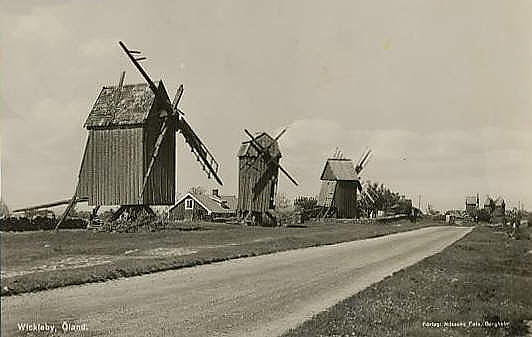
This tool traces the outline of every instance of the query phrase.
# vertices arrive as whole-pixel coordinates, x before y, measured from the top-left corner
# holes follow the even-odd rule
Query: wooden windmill
[[[357,192],[362,190],[359,175],[367,163],[371,154],[371,150],[366,151],[355,166],[351,159],[345,158],[338,149],[333,156],[327,160],[321,175],[322,184],[318,198],[318,206],[323,207],[320,217],[354,218],[359,216],[357,206]]]
[[[176,133],[181,133],[209,178],[213,177],[221,186],[222,182],[218,174],[219,164],[184,118],[182,111],[177,108],[183,92],[183,85],[179,86],[172,103],[162,81],[154,82],[138,62],[146,58],[139,56],[140,52],[128,49],[123,43],[119,42],[123,50],[144,78],[147,83],[124,85],[124,72],[117,86],[107,86],[103,87],[86,121],[85,126],[89,133],[84,153],[75,194],[57,226],[61,223],[75,202],[79,200],[88,200],[88,204],[95,207],[93,214],[101,205],[122,205],[114,216],[118,216],[124,211],[150,210],[149,205],[172,205],[175,201],[175,174],[176,168],[175,155]]]
[[[275,208],[275,197],[277,192],[279,169],[290,181],[297,186],[297,182],[290,175],[279,163],[281,156],[278,144],[278,139],[287,131],[284,129],[274,138],[264,132],[260,133],[256,135],[252,135],[248,130],[244,130],[247,136],[251,139],[242,143],[238,153],[239,163],[239,177],[238,212],[240,219],[244,222],[262,223],[268,221],[276,223],[275,216],[271,213]]]

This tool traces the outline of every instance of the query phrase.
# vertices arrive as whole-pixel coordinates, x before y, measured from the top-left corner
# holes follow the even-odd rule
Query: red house
[[[169,218],[172,220],[181,220],[185,221],[204,220],[211,221],[219,219],[225,219],[236,216],[236,212],[237,200],[236,196],[228,195],[224,196],[219,194],[217,189],[214,189],[211,195],[189,192],[179,199],[175,205],[169,209]]]

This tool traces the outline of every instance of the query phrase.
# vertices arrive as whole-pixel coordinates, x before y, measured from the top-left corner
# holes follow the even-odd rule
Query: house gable
[[[184,205],[187,210],[189,209],[187,208],[186,207],[186,200],[190,200],[190,199],[194,201],[192,210],[193,208],[194,210],[197,206],[205,210],[209,215],[211,212],[211,210],[195,196],[191,193],[189,192],[186,194],[178,200],[176,204],[169,209],[168,212],[172,212],[175,208],[182,204]]]
[[[185,206],[186,200],[193,200],[194,204],[193,208],[195,209],[199,207],[207,212],[208,216],[214,213],[232,213],[236,212],[236,196],[222,196],[218,197],[207,195],[195,195],[194,193],[188,192],[182,197],[178,200],[176,204],[169,209],[168,212],[172,212],[175,208],[181,205]]]

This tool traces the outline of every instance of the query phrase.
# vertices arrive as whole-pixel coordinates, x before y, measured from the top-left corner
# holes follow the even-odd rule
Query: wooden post
[[[54,230],[56,233],[58,230],[59,226],[63,223],[66,218],[72,207],[76,204],[77,198],[75,193],[74,195],[70,201],[70,202],[67,207],[63,213]]]

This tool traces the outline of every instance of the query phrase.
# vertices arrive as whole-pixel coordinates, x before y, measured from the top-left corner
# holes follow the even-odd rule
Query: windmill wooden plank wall
[[[139,200],[140,186],[142,182],[143,172],[142,166],[139,167],[139,162],[142,162],[143,154],[142,140],[143,134],[142,128],[127,128],[111,130],[90,130],[85,157],[82,163],[78,197],[89,196],[88,205],[125,205],[142,204],[142,200]]]
[[[171,125],[173,129],[162,142],[158,158],[148,178],[144,193],[142,190],[143,180],[151,157],[151,153],[159,133],[162,122],[158,115],[160,104],[146,84],[136,84],[120,87],[104,87],[101,92],[85,124],[89,134],[81,169],[77,197],[89,197],[88,205],[134,205],[149,204],[170,205],[174,203],[175,189],[175,126]],[[159,81],[159,91],[168,98],[163,82]],[[120,112],[114,115],[107,113],[114,108]],[[121,102],[114,101],[117,94],[121,96]]]
[[[337,218],[353,218],[357,217],[357,206],[356,202],[357,194],[357,190],[360,189],[360,184],[357,176],[355,172],[355,167],[351,159],[337,158],[330,158],[327,161],[321,176],[322,184],[318,200],[318,205],[327,209],[334,209]]]
[[[250,141],[243,142],[238,153],[239,163],[239,181],[238,210],[242,212],[266,212],[271,209],[275,209],[275,196],[278,180],[278,166],[281,155],[277,143],[272,137],[265,133],[262,133],[255,138],[257,143],[263,147],[268,149],[270,156],[263,156],[257,160],[259,153],[252,145]],[[273,158],[276,165],[269,163],[268,157]]]

